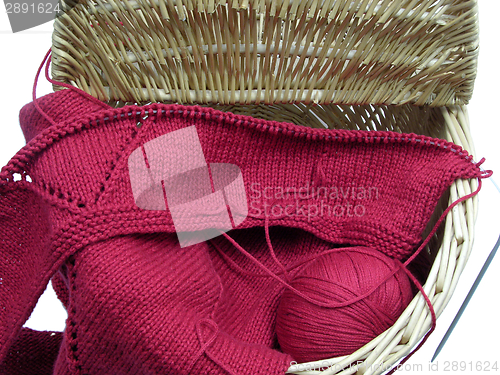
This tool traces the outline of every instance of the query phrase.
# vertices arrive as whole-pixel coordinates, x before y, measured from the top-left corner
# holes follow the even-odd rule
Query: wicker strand
[[[215,104],[264,104],[293,103],[318,104],[429,104],[435,106],[466,104],[470,98],[477,64],[478,38],[476,0],[322,1],[312,0],[256,1],[188,1],[85,0],[55,20],[52,76],[57,80],[73,84],[105,101],[115,100],[138,102],[148,101]]]

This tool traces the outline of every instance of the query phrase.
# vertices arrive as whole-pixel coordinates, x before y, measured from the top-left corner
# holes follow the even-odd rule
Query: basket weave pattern
[[[467,104],[472,92],[478,53],[476,1],[442,0],[327,1],[308,0],[264,1],[260,0],[210,1],[179,0],[165,1],[94,0],[79,4],[56,20],[53,42],[53,75],[55,79],[74,84],[102,100],[122,100],[141,103],[151,101],[194,103],[248,104],[252,103],[377,104],[431,104],[435,106]]]
[[[223,111],[314,127],[394,131],[427,135],[452,141],[475,155],[470,133],[466,105],[471,97],[476,73],[478,47],[477,0],[332,0],[282,1],[154,0],[131,1],[125,0],[85,0],[55,20],[53,37],[52,74],[54,79],[76,86],[96,97],[117,106],[128,103],[169,102],[207,105]],[[301,367],[314,369],[296,374],[381,374],[412,351],[432,325],[431,314],[420,292],[392,327],[362,348],[347,357],[328,359],[333,368],[323,369],[324,361]],[[427,249],[434,262],[424,288],[438,317],[451,297],[471,251],[477,210],[477,196],[456,205]],[[476,190],[478,181],[457,180],[435,211],[435,220],[451,202]]]

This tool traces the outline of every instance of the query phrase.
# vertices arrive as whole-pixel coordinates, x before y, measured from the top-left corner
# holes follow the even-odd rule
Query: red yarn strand
[[[437,318],[434,309],[430,300],[420,284],[406,267],[411,261],[415,259],[418,255],[428,243],[437,230],[444,219],[451,210],[458,204],[468,199],[473,197],[479,193],[482,187],[482,178],[487,178],[491,176],[493,172],[488,170],[484,174],[481,178],[478,178],[478,188],[473,192],[454,201],[443,213],[440,217],[427,237],[417,250],[403,265],[408,275],[420,291],[428,306],[431,314],[432,322],[432,326],[415,349],[402,359],[398,364],[403,364],[415,354],[422,346],[424,344],[435,329],[437,321]],[[396,365],[387,375],[394,373],[398,367]],[[478,167],[484,162],[484,158],[477,163]]]
[[[267,244],[271,255],[276,264],[280,267],[284,275],[287,282],[290,282],[289,275],[286,269],[282,263],[278,260],[274,250],[272,244],[269,233],[269,218],[266,214],[265,221],[265,227],[264,225],[266,242]]]
[[[237,249],[261,268],[268,275],[257,275],[255,276],[269,277],[273,278],[294,293],[313,305],[321,307],[334,308],[344,307],[355,303],[364,299],[372,294],[382,285],[395,275],[401,267],[417,288],[423,297],[430,311],[432,323],[431,327],[425,335],[417,347],[399,363],[403,365],[414,353],[418,351],[435,329],[437,318],[431,301],[420,283],[407,267],[418,255],[426,246],[439,228],[441,224],[448,214],[455,206],[464,201],[477,195],[480,191],[482,187],[482,179],[491,176],[492,171],[485,171],[484,175],[478,178],[478,188],[473,192],[460,198],[453,202],[444,211],[433,227],[431,231],[414,253],[403,263],[398,261],[399,267],[393,270],[379,283],[373,288],[362,295],[341,303],[324,303],[311,298],[295,288],[290,284],[288,279],[284,280],[278,276],[281,274],[288,276],[288,270],[293,269],[299,265],[293,265],[287,269],[283,265],[277,258],[274,251],[269,234],[269,221],[266,215],[265,226],[266,241],[273,259],[282,271],[276,274],[254,257],[226,233],[222,233]],[[359,248],[341,248],[339,249],[332,249],[313,256],[306,261],[313,260],[325,254],[337,251],[355,250],[353,251],[364,252]],[[224,258],[230,262],[233,266],[247,274],[251,274],[239,266],[228,256],[224,254]],[[221,253],[223,252],[218,246],[214,244],[217,250]],[[390,375],[396,370],[393,368],[389,373]],[[483,159],[478,164],[483,163]]]
[[[355,303],[365,298],[370,295],[394,275],[400,268],[393,269],[381,283],[377,285],[366,293],[348,301],[337,303],[325,303],[315,300],[304,294],[292,286],[286,281],[282,279],[275,273],[268,268],[242,247],[232,238],[226,233],[221,234],[228,239],[236,248],[261,268],[271,277],[296,294],[312,304],[320,307],[333,308],[338,308],[347,306]],[[359,248],[352,248],[351,250],[358,252],[364,252]],[[335,251],[339,251],[342,249],[335,249]],[[313,259],[320,257],[316,255]]]
[[[51,117],[46,114],[40,107],[38,103],[38,99],[36,97],[36,90],[40,73],[44,65],[51,53],[51,49],[49,49],[41,63],[37,71],[34,82],[32,93],[33,104],[38,112],[52,125],[56,125],[56,124]]]
[[[55,121],[45,112],[41,108],[38,103],[38,100],[36,96],[36,91],[40,74],[45,64],[45,75],[47,80],[52,84],[60,86],[65,87],[74,91],[89,100],[101,106],[106,109],[112,109],[112,107],[80,89],[71,85],[58,81],[52,79],[49,75],[49,68],[51,60],[50,58],[52,52],[50,48],[45,55],[39,67],[35,76],[32,93],[33,104],[40,115],[41,115],[53,126],[57,125]]]
[[[79,94],[85,98],[101,106],[105,109],[114,109],[111,106],[89,94],[82,90],[77,87],[52,79],[49,75],[49,68],[51,61],[49,58],[45,68],[45,74],[46,78],[50,83],[70,89]],[[51,49],[49,49],[48,53],[51,57]]]
[[[415,252],[405,261],[404,265],[406,266],[413,261],[428,243],[434,235],[439,228],[440,225],[450,211],[458,204],[468,199],[473,197],[479,193],[482,187],[482,178],[486,178],[491,176],[492,171],[487,171],[487,174],[478,179],[478,188],[473,192],[460,198],[455,201],[445,210],[436,223],[431,231],[426,238]]]

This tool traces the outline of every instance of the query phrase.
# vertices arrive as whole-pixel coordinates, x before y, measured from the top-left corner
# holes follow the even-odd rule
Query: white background
[[[495,258],[463,316],[437,360],[438,371],[428,371],[428,363],[463,301],[481,267],[500,234],[499,218],[500,194],[495,188],[491,180],[485,180],[480,195],[480,209],[476,229],[476,237],[473,252],[452,299],[438,321],[437,328],[426,344],[408,362],[406,373],[450,374],[452,361],[462,361],[475,363],[487,361],[496,362],[500,366],[500,340],[499,307],[500,255]],[[0,165],[4,165],[26,143],[19,128],[18,113],[22,106],[30,101],[35,73],[43,57],[50,47],[52,27],[50,23],[16,34],[12,34],[5,9],[3,4],[0,8],[0,112]],[[485,169],[492,169],[498,173],[493,178],[500,182],[500,141],[499,137],[500,83],[499,28],[500,0],[479,0],[480,34],[481,45],[478,74],[473,98],[469,106],[469,115],[477,154],[474,159],[486,158]],[[64,309],[49,286],[25,326],[40,330],[63,330],[66,316]],[[52,92],[51,86],[42,76],[38,85],[38,97]],[[459,373],[470,374],[479,372],[467,370]],[[450,362],[449,369],[445,371],[446,362]],[[418,365],[422,365],[423,370],[419,370]]]

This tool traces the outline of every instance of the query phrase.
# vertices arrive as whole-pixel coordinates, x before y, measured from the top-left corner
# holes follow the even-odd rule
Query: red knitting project
[[[21,110],[20,122],[28,144],[3,168],[0,177],[0,216],[2,241],[0,259],[0,374],[33,374],[35,369],[45,374],[284,374],[293,359],[277,350],[273,323],[282,285],[261,276],[263,271],[222,237],[181,249],[169,210],[146,210],[138,207],[132,194],[128,160],[133,151],[155,138],[194,125],[208,163],[228,163],[240,167],[248,204],[248,217],[230,235],[273,273],[281,272],[268,251],[262,230],[267,216],[276,255],[287,270],[293,270],[313,255],[339,244],[369,246],[400,260],[407,259],[422,240],[422,234],[441,195],[458,178],[484,178],[480,168],[464,150],[449,142],[413,134],[313,129],[225,113],[206,108],[158,104],[107,109],[73,91],[63,90],[38,99],[39,106],[57,125],[51,125],[30,103]],[[69,313],[64,333],[38,333],[21,328],[51,278]]]

